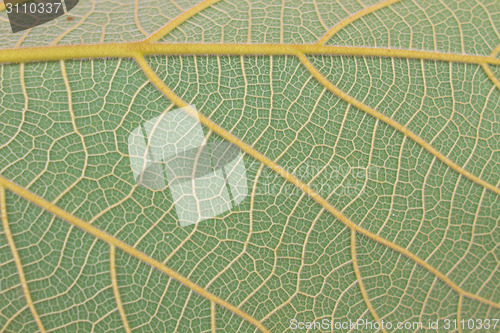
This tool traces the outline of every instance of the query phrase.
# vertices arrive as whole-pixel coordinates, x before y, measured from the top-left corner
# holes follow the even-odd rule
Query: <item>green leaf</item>
[[[2,214],[0,229],[0,332],[108,332],[293,331],[310,323],[333,332],[447,332],[498,331],[500,324],[499,230],[500,204],[500,57],[500,6],[498,1],[284,1],[167,1],[142,2],[81,1],[70,13],[46,24],[13,35],[5,13],[0,28],[0,203]],[[181,225],[173,185],[158,190],[139,185],[131,164],[129,136],[149,121],[181,107],[200,121],[208,142],[231,141],[242,155],[248,192],[244,200],[214,217],[186,226]]]

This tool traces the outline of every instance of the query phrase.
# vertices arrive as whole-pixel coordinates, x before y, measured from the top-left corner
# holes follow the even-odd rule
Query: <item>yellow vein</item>
[[[315,226],[325,211],[324,209],[321,209],[316,215],[308,229],[306,236],[302,245],[301,253],[301,257],[299,269],[296,276],[301,276],[303,268],[307,265],[305,260],[306,248],[309,243],[309,238],[314,229]],[[264,316],[262,320],[265,321],[274,314],[279,311],[284,307],[291,303],[297,295],[301,294],[300,289],[300,279],[298,279],[296,284],[296,288],[293,294],[285,301],[279,305],[274,308],[274,309]],[[352,262],[347,261],[339,266],[336,266],[333,270],[329,271],[325,278],[328,279],[330,275],[339,270],[343,268]],[[328,242],[334,243],[341,233],[339,233]],[[247,300],[244,300],[241,304]],[[301,197],[299,200],[303,199]]]
[[[46,332],[42,322],[40,318],[34,305],[24,273],[22,264],[14,242],[13,236],[10,229],[7,216],[7,212],[5,196],[5,188],[0,183],[0,205],[2,224],[4,231],[4,233],[13,256],[20,280],[25,298],[28,306],[34,318],[39,330],[43,333]]]
[[[357,263],[356,250],[356,231],[353,229],[351,229],[351,254],[353,267],[361,294],[362,294],[364,301],[370,312],[374,318],[379,324],[382,332],[387,333],[387,332],[384,328],[379,316],[378,315],[372,305],[363,283],[361,274]]]
[[[461,333],[462,333],[462,326],[460,322],[461,320],[461,316],[462,306],[463,298],[460,294],[457,309],[457,324],[458,332]]]
[[[319,82],[336,95],[345,101],[372,116],[382,121],[411,139],[417,143],[430,153],[459,174],[480,185],[499,195],[500,195],[500,189],[490,184],[462,168],[453,162],[433,147],[431,145],[399,123],[366,105],[345,93],[335,86],[319,72],[307,58],[304,54],[299,54],[298,57],[303,64],[309,71]]]
[[[500,90],[500,82],[496,77],[489,67],[486,63],[481,64],[481,65],[484,71],[492,82],[493,82],[496,87]],[[492,52],[490,56],[490,57],[495,58],[496,56],[500,51],[500,43]]]
[[[178,4],[177,3],[175,0],[170,0],[169,2],[178,10],[181,12],[185,10],[184,8],[183,8]]]
[[[110,270],[112,287],[114,295],[117,305],[121,319],[124,326],[125,333],[129,333],[131,332],[121,299],[120,293],[118,287],[116,271],[115,254],[115,246],[110,244]]]
[[[319,204],[348,227],[355,230],[361,234],[406,256],[436,276],[458,293],[475,300],[496,308],[500,308],[500,304],[471,293],[464,290],[456,284],[444,274],[422,259],[408,250],[392,242],[357,225],[336,209],[317,193],[304,183],[250,146],[223,129],[190,106],[166,86],[164,82],[160,79],[141,55],[136,55],[135,58],[139,65],[150,80],[159,90],[177,106],[182,108],[195,119],[199,119],[200,123],[234,145],[238,146],[242,151],[253,157],[268,167],[289,182],[294,185]]]
[[[5,321],[4,326],[0,329],[0,333],[4,333],[13,321],[15,321],[18,316],[28,308],[28,306],[26,305],[22,307],[14,314],[9,316],[7,321]],[[2,290],[2,293],[9,291],[18,287],[15,285],[7,289]]]
[[[386,48],[331,46],[327,46],[307,44],[226,44],[192,43],[162,43],[129,42],[125,43],[108,43],[64,45],[37,47],[12,48],[0,50],[0,63],[17,63],[41,61],[50,61],[74,59],[117,58],[130,58],[139,53],[143,55],[295,55],[300,54],[317,55],[362,56],[404,58],[482,64],[500,65],[500,59],[491,56],[467,55],[429,51],[422,51]]]
[[[84,163],[82,167],[82,175],[83,177],[88,164],[88,155],[86,147],[85,140],[84,136],[80,132],[76,123],[76,119],[75,114],[73,108],[73,102],[72,95],[73,95],[66,68],[65,62],[61,60],[60,63],[60,67],[63,80],[66,89],[68,104],[68,109],[70,116],[74,132],[77,134],[81,142],[83,149],[85,153],[85,158]]]
[[[144,40],[149,43],[158,41],[170,32],[188,19],[197,14],[201,11],[215,3],[219,2],[221,0],[206,0],[184,12],[169,22],[150,36]]]
[[[216,315],[215,310],[216,312],[215,305],[215,304],[212,300],[211,305],[211,331],[212,333],[216,333]]]
[[[0,187],[4,187],[45,210],[52,213],[62,219],[112,246],[114,246],[143,262],[148,264],[169,276],[209,300],[218,304],[253,324],[263,332],[268,332],[262,324],[256,319],[224,300],[207,291],[182,275],[129,245],[115,238],[107,233],[76,217],[67,212],[48,201],[30,192],[26,189],[10,181],[2,176],[0,176]]]
[[[396,3],[402,0],[387,0],[372,6],[366,8],[350,16],[346,19],[340,22],[328,31],[318,40],[317,45],[323,45],[332,37],[342,29],[353,22],[364,16],[395,3]]]
[[[325,30],[328,30],[328,26],[325,23],[321,16],[320,9],[319,11],[317,0],[313,0],[313,4],[315,9],[315,13],[318,18],[318,20]]]
[[[481,66],[486,74],[487,74],[488,78],[493,82],[496,87],[500,90],[500,82],[496,77],[487,64],[481,64]]]
[[[491,56],[493,57],[497,57],[496,56],[500,51],[500,43],[499,46],[498,44],[496,48],[495,46],[495,48],[492,52]]]
[[[29,98],[27,92],[25,78],[25,64],[21,62],[20,67],[20,81],[21,89],[24,99],[24,104],[23,109],[21,113],[21,119],[18,126],[15,134],[11,135],[10,139],[5,143],[1,145],[0,144],[0,148],[2,148],[6,147],[13,141],[17,138],[19,134],[22,130],[28,108]],[[0,76],[4,77],[3,76],[3,68],[1,73],[0,71]]]
[[[176,322],[176,326],[174,327],[173,332],[180,332],[179,329],[179,325],[181,324],[182,320],[185,316],[185,312],[187,308],[191,298],[192,294],[194,294],[190,290],[186,298],[185,299],[183,306],[181,307],[181,311]],[[202,261],[203,259],[199,260]],[[192,269],[195,270],[196,268]]]
[[[140,32],[145,36],[146,36],[147,38],[148,34],[143,28],[140,22],[139,15],[139,0],[135,0],[134,3],[134,18],[135,24]]]
[[[233,264],[237,262],[243,255],[247,253],[248,244],[250,243],[250,239],[253,233],[253,227],[254,217],[253,219],[255,200],[258,181],[264,166],[263,164],[260,164],[256,174],[253,182],[252,191],[250,197],[249,220],[249,225],[248,234],[246,239],[243,245],[243,248],[239,254],[229,263],[221,270],[219,270],[217,274],[206,284],[206,288],[210,287],[212,284],[214,282],[222,276],[227,270],[231,269]],[[241,306],[241,302],[238,306],[239,307]]]

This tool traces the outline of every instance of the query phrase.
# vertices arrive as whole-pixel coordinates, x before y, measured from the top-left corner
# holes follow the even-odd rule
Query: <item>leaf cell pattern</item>
[[[0,40],[0,332],[102,331],[227,332],[291,332],[290,321],[311,322],[320,320],[423,323],[425,327],[411,327],[408,332],[432,331],[426,324],[436,320],[492,320],[500,317],[499,233],[500,201],[500,79],[499,1],[322,1],[149,1],[84,1],[72,10],[73,21],[62,19],[13,35],[6,17],[2,17]],[[180,228],[169,189],[155,190],[137,186],[130,166],[127,139],[134,129],[146,121],[182,106],[205,126],[205,135],[230,142],[242,150],[248,178],[248,197],[231,210],[201,223]],[[393,327],[330,331],[397,332]],[[445,331],[474,332],[480,329],[466,326]]]

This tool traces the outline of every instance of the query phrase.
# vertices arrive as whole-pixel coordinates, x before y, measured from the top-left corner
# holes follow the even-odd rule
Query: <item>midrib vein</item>
[[[138,53],[144,55],[269,55],[290,55],[294,56],[299,54],[312,55],[361,56],[404,58],[482,64],[500,65],[500,59],[491,56],[471,55],[425,51],[383,48],[344,46],[328,46],[313,44],[223,44],[197,43],[151,43],[143,41],[138,42],[108,43],[46,46],[42,47],[28,47],[4,49],[0,50],[0,63],[20,63],[42,61],[52,61],[76,59],[111,58],[131,58]]]

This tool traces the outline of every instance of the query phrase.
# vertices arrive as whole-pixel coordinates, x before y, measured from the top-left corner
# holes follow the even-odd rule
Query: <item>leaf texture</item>
[[[394,327],[325,328],[331,332],[493,332],[494,319],[500,318],[499,232],[500,202],[500,58],[500,5],[498,1],[270,1],[207,1],[198,3],[189,1],[83,1],[71,11],[72,21],[61,18],[22,33],[12,34],[5,14],[2,18],[0,44],[0,201],[2,213],[0,232],[0,332],[216,332],[293,332],[291,321],[343,323],[360,319],[373,323],[390,322]],[[181,107],[198,114],[208,140],[231,142],[242,150],[248,184],[248,198],[225,213],[193,225],[181,228],[170,189],[154,190],[138,186],[129,162],[128,136],[144,122]],[[457,320],[460,327],[445,328],[445,323]],[[397,322],[413,324],[410,328],[396,329]],[[490,328],[479,328],[478,320],[490,322]],[[438,319],[438,330],[429,326]]]

